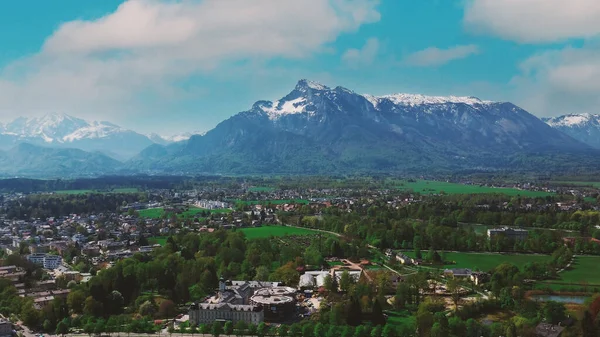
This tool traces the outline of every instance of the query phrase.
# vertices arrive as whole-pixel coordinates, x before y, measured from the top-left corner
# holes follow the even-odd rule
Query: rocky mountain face
[[[542,162],[567,155],[588,155],[593,151],[590,147],[551,127],[526,111],[508,102],[483,101],[473,97],[438,97],[404,94],[378,96],[362,95],[342,87],[332,88],[302,79],[289,94],[277,101],[258,101],[251,108],[224,121],[203,136],[193,136],[187,141],[165,146],[154,145],[144,150],[128,164],[149,171],[236,173],[299,173],[416,172],[434,169],[451,171],[467,169],[481,169],[488,170],[533,168]]]
[[[543,121],[553,128],[562,132],[574,138],[595,148],[600,149],[600,115],[596,114],[569,114],[563,116],[548,118],[544,118]]]

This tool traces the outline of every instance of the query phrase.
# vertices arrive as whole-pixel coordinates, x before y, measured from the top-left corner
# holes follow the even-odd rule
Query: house
[[[559,337],[564,329],[564,327],[547,323],[541,323],[536,326],[536,335],[542,337]]]
[[[405,265],[411,265],[416,264],[416,261],[412,258],[404,254],[397,254],[396,257],[397,261]]]
[[[456,269],[445,269],[444,272],[444,277],[463,278],[471,278],[472,273],[474,273],[469,269],[463,268],[460,268]]]

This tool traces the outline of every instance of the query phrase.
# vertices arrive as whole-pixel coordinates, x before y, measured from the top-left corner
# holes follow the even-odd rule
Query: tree
[[[69,332],[69,326],[67,325],[65,321],[60,321],[57,325],[55,332],[55,334],[64,336],[66,334]]]
[[[278,335],[281,337],[287,337],[289,332],[289,329],[287,325],[283,324],[278,328]]]
[[[319,322],[314,327],[313,337],[325,337],[325,328],[323,324]]]
[[[84,332],[85,333],[91,336],[91,335],[94,331],[95,326],[94,325],[92,322],[89,322],[85,324],[83,328]]]
[[[41,317],[40,313],[33,307],[33,305],[32,301],[27,301],[27,302],[23,304],[21,311],[21,316],[20,316],[22,320],[25,324],[26,325],[30,327],[35,327],[39,326],[40,321]]]
[[[346,292],[348,292],[354,281],[353,279],[347,270],[344,270],[341,275],[339,284],[341,291]]]
[[[588,310],[586,310],[582,319],[580,323],[581,330],[583,334],[582,336],[585,337],[592,337],[597,336],[596,333],[596,327],[594,324],[594,320],[593,320],[591,312]]]
[[[331,292],[335,292],[337,289],[333,290],[334,286],[333,277],[329,274],[327,274],[324,279],[323,282],[323,286],[327,291]]]
[[[394,327],[392,325],[386,324],[383,329],[382,332],[382,337],[396,337],[396,331]]]
[[[375,325],[376,326],[385,325],[385,317],[383,314],[382,308],[378,298],[376,298],[373,305],[372,316],[371,320],[374,326]]]
[[[235,329],[237,333],[237,336],[241,336],[244,335],[245,331],[246,331],[247,325],[244,321],[240,320],[235,325]]]
[[[222,331],[222,327],[221,322],[217,321],[214,321],[211,328],[211,333],[214,337],[218,337],[221,335]]]
[[[159,307],[158,314],[160,318],[170,318],[174,316],[175,316],[176,312],[175,303],[171,300],[165,299],[160,303]]]
[[[143,303],[140,306],[138,312],[139,310],[140,315],[145,316],[153,316],[156,310],[154,304],[148,300]]]
[[[103,315],[103,307],[102,303],[96,300],[91,296],[88,296],[85,300],[83,309],[83,313],[90,316],[94,316],[98,317]]]
[[[312,325],[306,324],[302,326],[302,337],[313,337],[313,329]]]
[[[224,329],[223,330],[224,334],[228,335],[230,337],[233,332],[233,323],[231,321],[227,321],[224,325]]]
[[[269,279],[269,275],[270,273],[269,269],[265,266],[260,266],[256,268],[256,274],[254,279],[257,281],[265,281]]]
[[[67,304],[73,313],[79,314],[83,313],[83,307],[85,304],[85,300],[86,300],[84,291],[79,290],[72,290],[67,297]]]
[[[49,319],[45,319],[43,322],[42,327],[44,331],[48,332],[52,330],[52,323]]]
[[[459,281],[455,278],[452,278],[448,280],[447,285],[447,289],[448,291],[451,295],[452,300],[455,306],[455,311],[458,311],[458,305],[460,300],[460,296],[461,288]]]
[[[301,331],[300,325],[296,324],[298,323],[294,323],[290,326],[289,331],[289,333],[288,333],[290,337],[300,337]]]
[[[547,322],[553,324],[557,324],[566,318],[566,310],[563,304],[554,301],[550,301],[545,304],[543,311],[543,315]]]
[[[371,330],[370,337],[382,337],[382,329],[381,325],[377,325]]]
[[[506,330],[505,333],[506,337],[518,337],[516,325],[512,322],[508,322],[506,326]]]
[[[268,327],[267,326],[264,322],[262,322],[258,324],[256,332],[259,337],[264,337],[267,332]]]
[[[351,298],[348,310],[347,319],[347,324],[351,326],[356,326],[361,324],[362,320],[362,316],[361,307],[358,298],[354,297]]]

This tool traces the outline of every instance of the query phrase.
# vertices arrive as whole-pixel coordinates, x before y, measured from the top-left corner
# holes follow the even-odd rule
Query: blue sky
[[[477,96],[483,99],[512,101],[539,116],[586,112],[600,113],[600,46],[597,38],[600,33],[600,2],[593,0],[422,0],[252,0],[168,0],[91,1],[71,0],[21,0],[3,4],[0,20],[0,120],[6,122],[20,115],[33,116],[53,112],[61,112],[88,119],[107,120],[143,132],[167,135],[188,131],[206,131],[233,114],[247,109],[258,99],[279,99],[292,89],[299,78],[308,78],[332,86],[340,85],[361,93],[384,94],[400,92],[445,95]]]

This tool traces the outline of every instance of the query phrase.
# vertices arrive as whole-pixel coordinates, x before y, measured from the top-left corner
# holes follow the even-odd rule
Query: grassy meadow
[[[201,208],[194,207],[190,207],[189,209],[177,215],[178,219],[183,219],[194,218],[198,214],[204,212],[210,212],[211,214],[220,213],[229,213],[233,211],[229,209],[214,209],[210,210]],[[153,208],[149,209],[144,209],[138,211],[140,217],[145,218],[154,219],[158,219],[162,217],[165,213],[164,208]]]
[[[278,225],[273,226],[268,226],[256,227],[244,228],[238,229],[244,233],[247,239],[266,238],[273,236],[278,237],[288,235],[309,235],[319,233],[309,229],[290,227]]]
[[[551,257],[547,255],[517,254],[504,254],[480,253],[448,252],[446,255],[446,261],[454,261],[454,264],[450,264],[440,265],[439,268],[461,268],[478,269],[486,272],[505,262],[514,264],[521,269],[527,262],[544,262],[549,261]],[[408,256],[413,257],[415,256],[414,252],[403,252]],[[422,254],[427,254],[427,251],[422,251]]]

